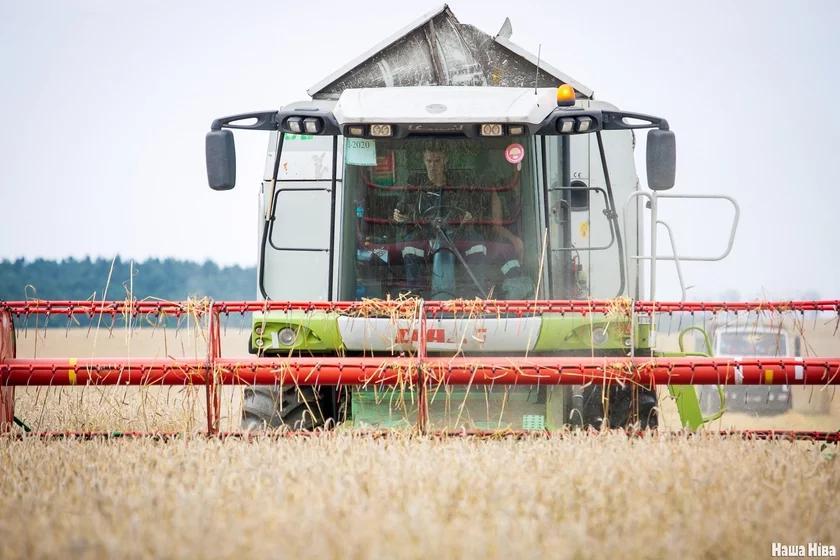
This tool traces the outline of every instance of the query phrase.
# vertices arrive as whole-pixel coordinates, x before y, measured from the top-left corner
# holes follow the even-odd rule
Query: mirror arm
[[[666,119],[649,115],[620,111],[602,110],[603,120],[603,130],[622,130],[652,128],[658,127],[661,130],[669,130],[669,125]],[[648,122],[635,124],[624,122],[626,118],[634,119]]]
[[[279,111],[263,111],[246,113],[219,118],[214,120],[211,125],[211,131],[217,131],[223,128],[234,129],[256,130],[271,131],[278,130],[279,126],[276,117]],[[232,124],[240,120],[257,119],[257,122],[249,125],[236,124]]]

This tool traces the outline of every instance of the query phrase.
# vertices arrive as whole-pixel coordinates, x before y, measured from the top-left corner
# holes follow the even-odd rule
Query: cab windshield
[[[459,298],[534,299],[541,255],[539,226],[537,156],[532,137],[478,138],[424,136],[401,139],[344,139],[343,244],[341,299],[398,298],[402,294],[440,300]]]

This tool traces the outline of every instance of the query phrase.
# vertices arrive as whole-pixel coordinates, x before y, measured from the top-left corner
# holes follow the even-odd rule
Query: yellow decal
[[[580,225],[580,231],[581,237],[585,238],[588,236],[589,226],[588,222],[582,222]]]
[[[76,357],[69,360],[69,366],[68,373],[69,381],[71,385],[76,385],[76,375],[75,368],[77,361]]]
[[[769,370],[765,370],[765,384],[768,385],[772,385],[773,383],[774,371],[771,369],[767,369]]]

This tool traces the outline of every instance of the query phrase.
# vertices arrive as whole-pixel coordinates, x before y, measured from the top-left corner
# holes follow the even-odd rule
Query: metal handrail
[[[678,261],[702,261],[709,262],[720,261],[730,254],[733,245],[741,210],[736,200],[728,195],[703,195],[661,194],[657,192],[636,191],[629,196],[623,207],[623,223],[625,231],[627,231],[628,208],[631,202],[638,197],[645,197],[650,201],[651,219],[651,255],[637,255],[631,256],[629,252],[625,253],[625,268],[630,271],[630,259],[651,260],[650,273],[650,300],[655,302],[656,276],[656,261],[661,260],[673,260],[677,262],[678,273],[681,277],[681,269]],[[672,233],[670,227],[658,219],[658,202],[660,198],[685,199],[716,199],[729,201],[735,209],[735,214],[727,247],[723,254],[715,257],[697,256],[681,256],[677,254]],[[670,255],[658,255],[657,250],[657,227],[660,223],[665,225],[668,230],[674,254]],[[681,279],[681,286],[683,290],[683,297],[685,300],[685,290]]]
[[[674,259],[681,291],[681,302],[686,301],[687,295],[679,258],[675,243],[673,232],[669,225],[665,221],[658,220],[657,224],[664,226],[668,233],[673,253],[675,257]]]

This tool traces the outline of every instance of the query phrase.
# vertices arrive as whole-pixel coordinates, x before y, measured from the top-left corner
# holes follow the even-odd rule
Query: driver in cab
[[[468,205],[471,201],[464,197],[464,191],[457,191],[451,190],[444,194],[444,186],[457,186],[449,183],[446,166],[448,159],[443,151],[425,150],[424,155],[424,162],[427,172],[421,176],[415,175],[409,178],[409,185],[420,189],[405,191],[399,200],[393,214],[394,222],[403,223],[429,219],[435,217],[434,211],[441,208],[443,199],[447,199],[445,205],[449,211],[448,214],[452,214],[452,210],[460,214],[460,223],[463,224],[472,220],[472,213],[457,206],[462,205]]]
[[[460,253],[478,284],[484,289],[485,283],[485,264],[488,254],[485,237],[474,222],[487,220],[497,213],[493,198],[496,194],[487,190],[462,187],[472,184],[469,179],[447,171],[448,157],[443,150],[433,147],[423,152],[426,173],[409,177],[410,188],[403,192],[394,209],[392,217],[393,221],[403,225],[399,238],[403,245],[402,254],[407,283],[412,290],[418,289],[427,264],[439,249],[448,249],[446,244],[438,240],[430,222],[437,218],[443,219],[442,227]],[[471,280],[463,293],[453,294],[454,286],[445,289],[445,294],[432,294],[432,297],[458,297],[471,298],[481,294]],[[506,266],[505,275],[518,276],[520,267],[517,259],[515,267]]]

